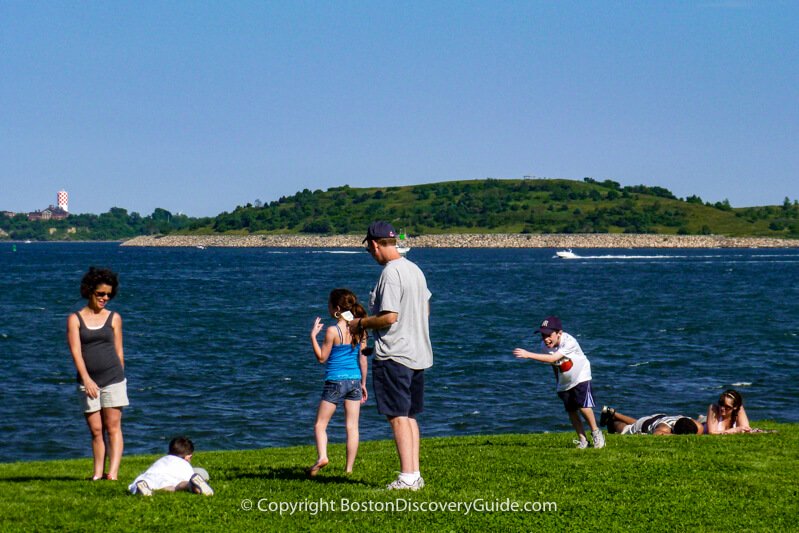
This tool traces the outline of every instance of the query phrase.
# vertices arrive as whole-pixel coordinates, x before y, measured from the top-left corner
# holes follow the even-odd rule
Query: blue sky
[[[660,185],[683,197],[696,194],[709,201],[729,200],[733,206],[776,204],[799,198],[799,3],[742,1],[552,2],[399,1],[311,2],[89,2],[0,0],[0,210],[29,211],[55,203],[55,192],[64,187],[70,193],[70,212],[102,213],[115,206],[149,215],[156,206],[194,216],[212,216],[258,199],[265,203],[307,188],[390,186],[462,179],[544,177],[612,179],[624,185]]]

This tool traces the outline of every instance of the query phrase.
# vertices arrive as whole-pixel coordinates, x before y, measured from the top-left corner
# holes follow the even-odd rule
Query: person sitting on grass
[[[645,434],[656,435],[703,434],[703,428],[701,424],[695,420],[681,415],[671,416],[663,414],[655,414],[636,419],[622,414],[607,406],[603,406],[600,419],[600,425],[607,427],[609,433],[616,433],[624,435],[632,435]]]
[[[145,496],[151,496],[157,490],[172,492],[179,491],[190,491],[194,493],[209,496],[213,495],[214,491],[207,482],[207,472],[202,469],[193,469],[190,463],[194,450],[193,442],[188,438],[182,436],[171,439],[169,446],[169,454],[158,459],[144,472],[134,479],[129,486],[130,493]]]

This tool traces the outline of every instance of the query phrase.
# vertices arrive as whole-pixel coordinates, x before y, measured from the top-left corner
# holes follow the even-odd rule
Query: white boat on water
[[[410,250],[410,246],[407,246],[406,239],[406,234],[404,230],[401,230],[398,236],[397,250],[401,256],[405,256]]]
[[[556,255],[554,255],[558,258],[565,259],[574,259],[580,257],[576,254],[569,248],[570,249],[556,251]]]

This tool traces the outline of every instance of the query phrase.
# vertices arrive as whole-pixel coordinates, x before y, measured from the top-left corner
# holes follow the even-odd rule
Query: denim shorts
[[[324,387],[321,399],[337,406],[341,400],[347,400],[360,401],[362,397],[361,383],[360,379],[350,380],[325,381]]]

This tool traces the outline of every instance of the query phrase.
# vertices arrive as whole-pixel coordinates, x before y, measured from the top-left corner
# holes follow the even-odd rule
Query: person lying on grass
[[[607,406],[603,406],[600,419],[600,425],[606,426],[609,433],[615,433],[626,435],[648,434],[653,435],[702,434],[703,430],[702,424],[691,418],[680,415],[670,416],[663,414],[654,414],[636,419],[620,413],[614,409]]]
[[[202,469],[193,469],[190,463],[194,450],[193,442],[188,438],[182,436],[171,439],[169,446],[169,454],[158,459],[143,473],[136,477],[129,487],[130,493],[145,496],[151,496],[155,490],[172,492],[179,491],[190,491],[194,493],[209,496],[213,495],[214,491],[207,482],[208,474]]]
[[[705,425],[705,434],[727,434],[747,432],[752,432],[747,415],[743,405],[743,400],[741,394],[731,388],[722,393],[718,400],[717,404],[712,404],[708,407],[707,418]]]

